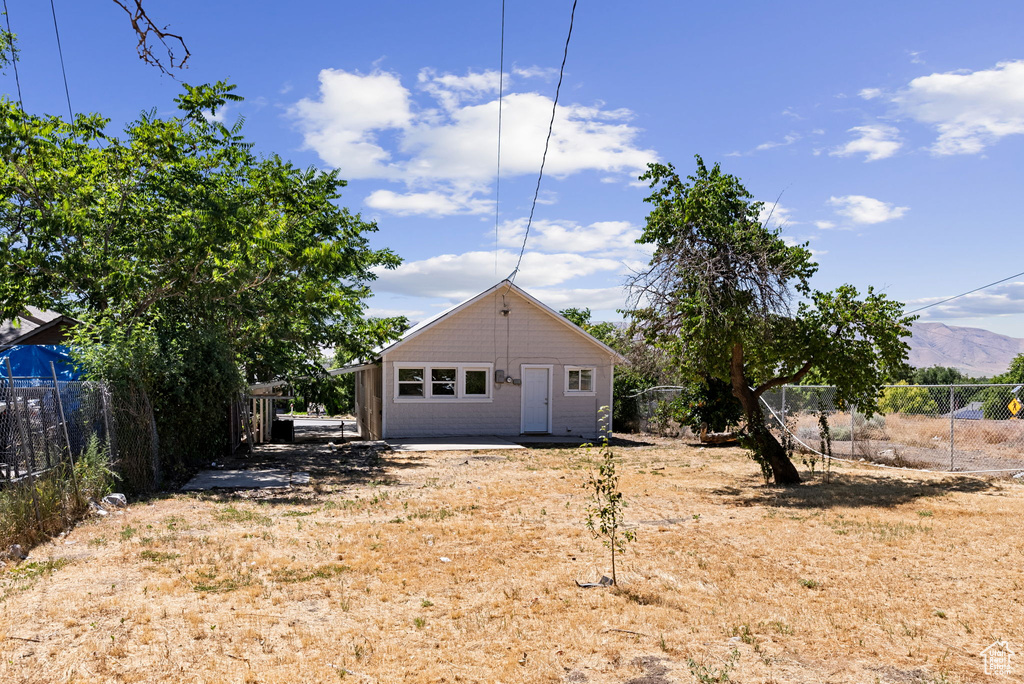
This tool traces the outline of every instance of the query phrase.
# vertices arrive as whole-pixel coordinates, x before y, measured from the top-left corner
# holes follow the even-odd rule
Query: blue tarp
[[[7,363],[6,359],[10,359],[11,366],[14,377],[38,377],[48,379],[52,378],[50,362],[54,363],[58,380],[79,380],[83,374],[71,358],[69,347],[62,345],[18,345],[0,352],[0,377],[7,378]]]

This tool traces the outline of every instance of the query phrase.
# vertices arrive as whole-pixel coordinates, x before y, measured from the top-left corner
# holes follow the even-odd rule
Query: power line
[[[539,194],[540,187],[549,146],[563,77],[574,21],[574,17],[577,4],[577,0],[573,0],[568,33],[565,44],[562,63],[559,72],[559,76],[552,108],[552,112],[542,157],[539,175],[522,245],[516,266],[509,278],[510,282],[513,282],[521,264],[525,250]]]
[[[505,0],[502,0],[499,63],[499,87],[498,110],[497,153],[497,161],[495,191],[495,241],[494,264],[494,275],[497,276],[498,270],[499,219],[500,195],[500,172],[502,117],[503,91],[503,68],[504,46],[505,14]]]
[[[1023,275],[1024,275],[1024,271],[1002,279],[957,295],[920,307],[907,313],[906,315],[913,314],[927,309],[965,296],[993,286]]]
[[[65,91],[69,114],[69,124],[73,124],[74,117],[70,97],[68,83],[62,51],[61,43],[56,13],[55,9],[54,0],[50,0],[52,14],[58,50]]]
[[[17,52],[14,45],[13,34],[10,23],[9,13],[7,5],[7,0],[3,0],[4,9],[4,13],[6,21],[8,37],[10,44],[11,60],[15,78],[19,104],[23,112],[24,108],[18,68]]]

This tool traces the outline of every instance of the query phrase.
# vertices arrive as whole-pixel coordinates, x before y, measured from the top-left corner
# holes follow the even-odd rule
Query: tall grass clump
[[[42,475],[24,478],[0,489],[0,552],[15,544],[28,548],[67,529],[87,513],[90,499],[98,499],[110,492],[116,477],[110,467],[109,452],[105,444],[93,434],[73,467],[66,461]]]

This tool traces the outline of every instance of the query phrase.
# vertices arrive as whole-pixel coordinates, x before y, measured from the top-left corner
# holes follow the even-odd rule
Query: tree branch
[[[129,15],[131,24],[139,39],[137,50],[139,56],[145,63],[158,68],[161,72],[173,76],[170,70],[187,68],[187,62],[191,54],[182,36],[167,31],[168,26],[158,27],[150,18],[143,7],[142,0],[112,0]],[[154,54],[150,39],[150,35],[155,36],[164,47],[167,53],[167,66]],[[173,45],[175,41],[184,52],[184,58],[176,59]],[[135,7],[131,10],[128,5],[133,2]]]

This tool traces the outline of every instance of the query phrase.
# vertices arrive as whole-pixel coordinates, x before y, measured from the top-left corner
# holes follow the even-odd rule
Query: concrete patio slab
[[[261,470],[205,470],[198,473],[183,487],[181,491],[198,491],[218,488],[227,489],[254,489],[287,488],[294,484],[309,484],[309,474],[302,472],[292,472],[281,469],[263,469]]]
[[[497,450],[520,449],[525,448],[515,443],[495,436],[472,436],[464,437],[413,438],[409,439],[390,439],[384,440],[392,450],[398,452],[419,452],[465,450]]]

